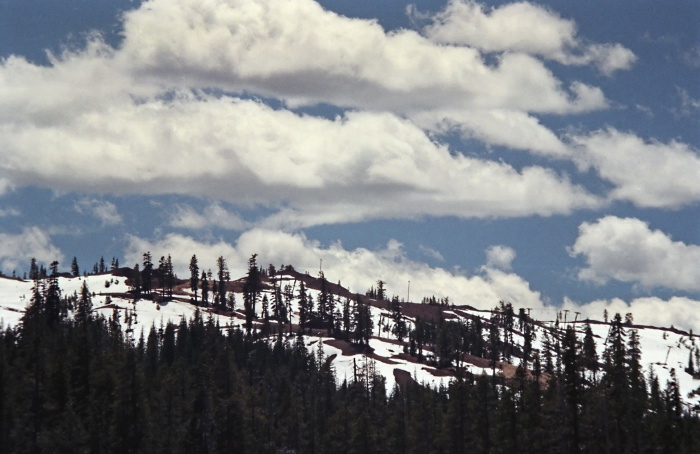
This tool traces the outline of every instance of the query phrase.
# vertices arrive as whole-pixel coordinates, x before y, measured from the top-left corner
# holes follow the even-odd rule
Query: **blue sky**
[[[262,263],[290,263],[316,274],[321,258],[327,276],[362,292],[378,279],[387,281],[389,292],[405,297],[410,279],[412,299],[433,294],[481,307],[493,307],[500,298],[524,307],[560,306],[599,317],[603,310],[633,312],[639,321],[700,327],[697,308],[700,303],[700,5],[694,1],[545,2],[323,1],[38,1],[0,0],[0,269],[23,274],[32,256],[47,264],[56,257],[66,269],[74,255],[85,269],[105,255],[131,267],[147,249],[157,256],[171,253],[183,277],[192,253],[208,268],[223,254],[234,272],[241,272],[248,256],[258,252]]]

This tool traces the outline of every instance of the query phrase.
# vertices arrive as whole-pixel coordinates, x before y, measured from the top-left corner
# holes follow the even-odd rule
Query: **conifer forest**
[[[98,297],[74,262],[70,273],[59,273],[56,261],[46,270],[31,263],[32,293],[19,325],[2,327],[0,343],[0,448],[1,452],[301,453],[700,453],[700,420],[697,406],[689,405],[679,389],[676,374],[696,374],[696,361],[691,354],[686,370],[673,370],[665,382],[643,366],[639,331],[630,315],[615,314],[603,323],[608,335],[603,339],[594,337],[590,322],[558,323],[546,329],[535,319],[503,302],[480,316],[449,318],[460,306],[428,297],[419,304],[388,297],[381,280],[363,295],[351,294],[337,284],[296,272],[291,266],[262,268],[252,256],[245,277],[232,282],[223,259],[217,264],[220,273],[200,274],[196,256],[192,258],[190,279],[177,279],[166,257],[155,267],[149,253],[144,255],[144,266],[133,269],[95,265],[98,278],[120,278],[128,282],[128,293],[110,295],[98,311]],[[383,360],[370,345],[378,323],[390,327],[387,337],[398,347],[400,356],[452,377],[436,386],[397,371],[390,387],[376,365]],[[133,320],[139,313],[113,303],[158,305],[158,310],[179,299],[194,308],[191,316],[142,327]],[[326,345],[341,345],[354,356],[352,374],[339,375]],[[61,290],[61,279],[82,279],[80,290],[70,294]],[[281,286],[283,276],[295,278],[295,292]],[[386,321],[370,315],[379,307],[386,313]],[[220,315],[241,319],[239,324],[221,322]],[[481,365],[482,373],[474,373],[469,365]],[[236,295],[243,298],[242,308],[236,306]]]

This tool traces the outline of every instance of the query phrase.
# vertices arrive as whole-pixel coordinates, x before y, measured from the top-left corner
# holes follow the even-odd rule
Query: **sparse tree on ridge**
[[[131,289],[135,296],[135,298],[139,298],[141,293],[142,287],[142,278],[140,268],[138,263],[135,264],[132,272],[131,283]]]
[[[151,252],[149,251],[143,254],[142,286],[143,290],[146,294],[150,295],[152,290],[153,265]]]
[[[35,258],[33,256],[30,261],[30,266],[29,279],[31,280],[35,280],[39,279],[40,275],[39,274],[39,267]]]
[[[199,270],[198,261],[196,255],[192,255],[189,266],[190,274],[190,288],[194,293],[194,301],[197,305],[198,297],[198,291],[200,279],[199,274]]]
[[[165,269],[166,273],[165,282],[167,289],[168,294],[168,298],[173,298],[173,293],[176,277],[174,273],[174,269],[171,256],[172,255],[168,254],[165,264]]]
[[[226,287],[225,283],[230,280],[230,276],[227,264],[225,259],[221,256],[217,259],[218,277],[218,292],[215,297],[216,305],[221,309],[225,308],[227,299],[226,298]]]
[[[256,303],[262,288],[262,281],[259,269],[256,262],[257,254],[253,254],[249,260],[248,265],[248,271],[243,291],[244,293],[244,308],[246,316],[246,329],[248,336],[251,332],[252,326],[252,321],[256,316]]]
[[[77,260],[78,259],[74,256],[72,260],[70,270],[71,268],[71,274],[74,278],[80,276],[80,272]]]
[[[204,307],[208,306],[209,294],[209,280],[205,271],[202,271],[201,280],[200,278],[201,283],[202,295],[202,304]]]

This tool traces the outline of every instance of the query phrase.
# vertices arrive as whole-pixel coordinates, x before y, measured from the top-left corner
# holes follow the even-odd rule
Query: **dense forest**
[[[361,320],[368,322],[360,301],[351,305],[347,332],[343,321],[323,325],[324,317],[311,307],[303,325],[270,330],[253,309],[245,329],[222,326],[198,310],[191,319],[152,327],[137,339],[125,314],[116,310],[107,318],[92,311],[92,295],[86,284],[78,295],[63,296],[58,285],[57,263],[53,262],[45,279],[36,279],[30,303],[20,325],[0,332],[0,451],[9,452],[149,452],[342,453],[643,453],[700,453],[700,419],[684,405],[674,377],[666,384],[642,370],[637,332],[618,313],[612,318],[604,355],[599,359],[589,328],[581,338],[570,326],[551,336],[543,352],[535,351],[512,343],[512,330],[530,331],[528,319],[505,303],[484,326],[442,320],[417,320],[414,329],[399,328],[408,355],[422,358],[427,352],[438,365],[455,364],[456,377],[449,386],[432,388],[408,379],[389,390],[384,377],[375,372],[372,361],[359,362],[355,376],[339,382],[320,342],[310,351],[303,341],[314,323],[362,349],[367,347]],[[473,375],[460,368],[461,355],[473,355],[488,359],[519,359],[514,378],[492,375]],[[255,267],[254,256],[244,288],[254,305],[262,271]],[[395,314],[402,306],[395,299],[387,302]],[[151,292],[150,284],[140,283],[139,292]],[[225,292],[213,300],[225,306]],[[161,283],[167,298],[167,275]]]

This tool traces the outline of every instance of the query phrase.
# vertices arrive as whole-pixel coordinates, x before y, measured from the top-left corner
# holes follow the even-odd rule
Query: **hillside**
[[[602,361],[611,324],[603,320],[578,320],[576,315],[559,312],[555,307],[530,314],[494,301],[494,310],[484,311],[461,305],[457,302],[427,304],[399,301],[400,319],[403,324],[401,340],[397,332],[397,312],[386,298],[374,298],[354,293],[323,278],[314,277],[288,267],[283,271],[269,273],[261,269],[258,302],[255,315],[251,320],[252,329],[272,337],[280,330],[291,338],[299,330],[301,321],[299,289],[304,284],[310,307],[315,308],[321,298],[331,301],[332,309],[340,319],[343,305],[367,305],[371,321],[371,331],[368,335],[366,345],[339,327],[331,327],[311,309],[304,327],[304,339],[308,349],[316,353],[321,341],[323,353],[331,362],[339,381],[352,380],[359,365],[369,360],[386,381],[389,393],[397,383],[413,380],[435,387],[448,385],[457,372],[502,377],[505,383],[514,377],[516,367],[522,362],[525,343],[524,322],[531,328],[530,369],[533,355],[543,355],[547,343],[554,347],[562,339],[567,328],[572,328],[582,343],[587,325],[592,329],[598,358]],[[161,328],[169,322],[176,324],[192,318],[197,310],[206,319],[210,317],[226,332],[232,329],[246,330],[245,295],[245,277],[225,282],[225,288],[229,305],[232,301],[235,307],[195,304],[189,281],[175,280],[171,297],[162,298],[154,278],[152,295],[134,296],[130,269],[123,268],[102,274],[77,277],[61,276],[58,280],[63,298],[77,298],[84,282],[92,293],[93,312],[108,318],[118,311],[130,338],[135,340],[147,335],[151,327]],[[698,371],[699,335],[668,327],[642,326],[624,322],[624,330],[638,332],[642,367],[647,379],[652,372],[663,386],[670,378],[673,369],[686,407],[700,412],[700,394],[691,394],[700,388],[700,378],[687,372],[690,357]],[[467,327],[479,324],[482,338],[487,341],[493,320],[502,318],[506,310],[512,311],[511,330],[499,325],[498,338],[507,340],[496,358],[486,349],[482,352],[462,351],[442,355],[430,341],[425,341],[420,356],[415,347],[416,320],[433,328],[447,321]],[[33,282],[0,276],[0,319],[4,327],[17,327],[32,296]],[[272,312],[272,303],[280,296],[286,307],[285,321],[281,322]],[[263,316],[263,301],[268,301],[268,319]],[[557,363],[556,352],[552,351],[552,365]]]

